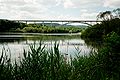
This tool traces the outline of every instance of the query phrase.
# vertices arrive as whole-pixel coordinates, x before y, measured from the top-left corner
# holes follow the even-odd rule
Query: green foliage
[[[101,64],[104,64],[104,69],[108,75],[110,79],[115,80],[119,80],[120,68],[120,50],[119,52],[120,46],[119,47],[120,43],[120,37],[117,33],[113,32],[110,33],[105,37],[104,42],[105,40],[104,46],[101,50],[100,48],[99,55],[102,55],[101,60],[104,62]]]
[[[15,29],[21,26],[20,25],[20,24],[13,21],[4,20],[0,20],[0,32],[10,31],[11,29]]]
[[[66,61],[64,56],[59,52],[59,45],[57,44],[54,45],[53,49],[51,48],[50,50],[46,50],[45,46],[42,46],[41,42],[40,45],[38,47],[34,45],[32,45],[31,44],[30,49],[27,53],[24,49],[24,54],[23,52],[24,57],[19,63],[19,65],[16,61],[12,64],[11,62],[10,64],[10,59],[6,57],[3,54],[7,51],[3,51],[1,56],[0,59],[0,79],[5,80],[39,80],[37,79],[42,80],[119,80],[119,69],[120,71],[119,63],[120,63],[118,59],[120,58],[118,57],[117,59],[114,55],[114,58],[110,56],[114,54],[109,54],[111,50],[107,46],[111,43],[115,42],[115,41],[119,41],[118,36],[114,32],[110,34],[104,39],[108,42],[106,46],[107,47],[104,47],[97,52],[91,52],[89,56],[80,56],[78,53],[75,58],[70,58],[70,60]],[[117,40],[116,38],[114,42],[113,39],[110,38],[115,38],[116,35]]]
[[[81,36],[84,38],[100,38],[98,39],[103,38],[108,34],[113,31],[116,32],[119,36],[120,34],[120,19],[116,18],[117,19],[113,19],[109,21],[104,21],[100,24],[92,25],[94,26],[87,28],[84,32],[83,31]]]
[[[97,19],[103,19],[101,20],[105,21],[109,20],[113,18],[112,12],[110,11],[104,11],[106,12],[101,12],[97,15]]]
[[[84,31],[82,33],[81,37],[92,38],[101,38],[104,33],[103,32],[103,28],[98,24],[97,24],[93,26],[88,28]]]
[[[115,52],[120,53],[119,48],[120,50],[120,45],[119,47],[120,43],[120,37],[117,33],[113,32],[112,32],[108,34],[107,35],[105,39],[105,43],[108,43],[105,45],[111,48],[111,52]]]
[[[65,57],[59,51],[59,45],[57,44],[55,44],[53,49],[51,48],[50,50],[46,50],[45,46],[42,46],[41,42],[40,45],[38,47],[34,45],[32,45],[31,44],[30,49],[27,53],[24,49],[24,58],[18,63],[15,61],[12,65],[11,60],[11,59],[7,57],[6,52],[6,51],[4,48],[1,54],[0,61],[0,79],[3,80],[49,80],[119,80],[120,68],[120,50],[119,52],[120,46],[120,19],[113,19],[108,21],[103,21],[101,24],[97,24],[92,27],[90,27],[83,32],[82,33],[82,37],[92,38],[96,39],[100,38],[104,39],[103,47],[99,49],[98,50],[97,52],[93,52],[93,51],[87,56],[80,56],[78,53],[75,58],[70,58],[70,60],[66,61]],[[70,28],[58,27],[54,28],[45,26],[31,25],[25,25],[19,28],[15,28],[18,29],[15,31],[30,32],[73,32],[77,32],[78,29]]]
[[[51,27],[47,26],[43,25],[45,26],[38,24],[40,25],[36,24],[32,24],[18,23],[13,21],[5,20],[0,20],[0,32],[22,32],[37,33],[75,33],[80,32],[83,30],[81,28],[75,27],[53,27],[55,26]]]
[[[32,25],[28,25],[28,27],[25,27],[22,29],[20,31],[32,33],[73,33],[80,32],[83,30],[81,28],[73,27],[52,27],[44,26],[40,26],[34,25],[34,28]],[[17,30],[18,30],[18,29],[17,28]]]
[[[102,19],[102,22],[99,24],[94,25],[91,27],[87,29],[82,33],[82,37],[85,38],[102,38],[102,39],[108,34],[113,31],[119,35],[120,35],[120,8],[116,8],[118,9],[114,9],[113,11],[109,11],[101,12],[97,15],[97,19]]]
[[[93,57],[95,58],[91,58],[95,60],[90,60],[93,62],[93,66],[96,65],[100,66],[98,67],[96,67],[95,70],[92,71],[96,74],[101,73],[99,72],[103,73],[98,75],[102,77],[100,78],[95,75],[92,76],[96,76],[97,80],[101,79],[102,80],[119,80],[120,68],[120,53],[119,48],[120,50],[120,19],[118,18],[114,18],[116,19],[109,19],[102,21],[102,23],[94,25],[93,26],[88,28],[83,32],[82,33],[82,38],[86,38],[90,40],[89,42],[87,39],[87,44],[91,44],[91,40],[93,40],[92,43],[99,39],[102,40],[102,44],[101,42],[102,47],[100,48],[98,48],[98,50],[96,54],[93,53],[91,54],[96,56],[90,56],[89,58]],[[102,15],[100,15],[104,18],[106,18]],[[95,79],[94,78],[90,79],[91,80]],[[94,61],[95,61],[97,62],[94,63]],[[88,65],[91,66],[91,65],[92,64]],[[97,70],[98,72],[98,73],[96,72]],[[100,72],[99,71],[100,69]]]

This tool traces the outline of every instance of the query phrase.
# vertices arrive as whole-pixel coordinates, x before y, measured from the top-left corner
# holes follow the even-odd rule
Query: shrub
[[[84,31],[82,33],[81,37],[86,38],[103,38],[108,34],[113,31],[117,33],[119,36],[120,34],[120,19],[111,19],[113,20],[105,21],[104,21],[100,24],[93,25],[93,26],[88,28]]]

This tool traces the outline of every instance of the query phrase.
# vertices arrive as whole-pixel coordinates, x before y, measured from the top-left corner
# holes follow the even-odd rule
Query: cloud
[[[75,8],[75,7],[74,3],[70,0],[65,0],[64,3],[64,7],[67,8]]]
[[[105,0],[104,5],[104,7],[117,8],[119,8],[120,6],[120,0]]]
[[[61,0],[35,0],[35,2],[42,5],[46,7],[58,6],[60,4]]]
[[[92,12],[94,13],[89,13],[85,12],[87,13],[82,13],[80,17],[81,20],[92,20],[96,19],[96,17],[98,13]]]
[[[47,8],[43,5],[42,4],[38,4],[35,0],[0,0],[0,13],[1,17],[0,18],[5,18],[14,19],[18,18],[16,19],[23,19],[21,18],[25,19],[27,18],[30,19],[35,18],[34,14],[35,15],[39,15],[46,13],[44,12],[47,12]],[[37,18],[38,16],[35,17]]]
[[[29,5],[25,5],[21,7],[19,7],[20,11],[26,11],[32,13],[43,13],[47,11],[47,8],[42,5],[34,4],[31,5],[30,3]]]
[[[102,1],[100,0],[64,0],[63,3],[65,8],[91,8],[96,7],[102,5]]]
[[[68,14],[66,15],[62,14],[57,17],[56,15],[57,19],[62,20],[75,20],[79,19]]]
[[[107,8],[108,10],[108,7],[115,7],[120,5],[120,0],[102,0],[104,1],[98,0],[0,0],[0,18],[15,19],[96,19],[96,14],[99,10],[101,11]],[[104,2],[104,6],[103,4]]]
[[[0,3],[9,5],[13,5],[22,6],[26,4],[25,0],[1,0]]]

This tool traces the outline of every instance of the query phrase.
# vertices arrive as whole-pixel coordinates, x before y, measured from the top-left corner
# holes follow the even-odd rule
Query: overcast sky
[[[0,19],[50,19],[57,20],[55,19],[64,20],[83,20],[88,19],[86,20],[92,19],[96,20],[96,16],[99,12],[103,11],[117,9],[115,8],[120,8],[120,0],[0,0]]]

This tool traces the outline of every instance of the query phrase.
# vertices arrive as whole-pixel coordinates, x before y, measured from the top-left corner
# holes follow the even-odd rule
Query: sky
[[[120,8],[120,0],[0,0],[0,19],[7,19],[11,20],[22,19],[34,19],[39,20],[37,19],[44,20],[96,20],[96,17],[99,12],[111,10],[118,8]]]

